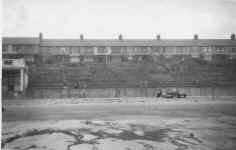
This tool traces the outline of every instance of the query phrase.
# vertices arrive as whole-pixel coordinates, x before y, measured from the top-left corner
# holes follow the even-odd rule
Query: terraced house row
[[[200,39],[195,34],[193,39],[161,39],[159,34],[155,39],[124,39],[121,34],[117,39],[85,39],[82,34],[79,39],[44,39],[41,32],[38,37],[20,37],[16,38],[12,37],[3,37],[3,54],[4,58],[25,57],[26,62],[35,63],[56,63],[60,62],[83,63],[107,63],[127,61],[155,61],[161,56],[168,58],[175,56],[199,58],[210,61],[213,60],[232,59],[236,59],[236,45],[235,34],[231,34],[230,39]]]
[[[155,39],[124,39],[121,34],[117,39],[85,39],[83,35],[76,39],[45,39],[41,32],[38,37],[3,37],[3,52],[2,89],[3,97],[8,97],[26,96],[38,98],[59,97],[68,97],[89,96],[99,97],[99,95],[104,97],[111,96],[147,96],[148,92],[139,92],[143,89],[149,90],[149,96],[155,95],[155,88],[185,88],[189,95],[207,95],[202,93],[206,89],[224,88],[230,88],[231,93],[231,96],[234,92],[236,83],[236,44],[235,35],[233,34],[227,39],[199,39],[197,35],[194,35],[193,39],[161,39],[159,34]],[[227,92],[222,95],[230,95]],[[190,90],[190,87],[195,90]]]

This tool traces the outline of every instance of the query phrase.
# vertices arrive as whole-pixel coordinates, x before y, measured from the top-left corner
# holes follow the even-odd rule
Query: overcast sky
[[[117,38],[118,34],[122,33],[125,38],[155,38],[156,34],[161,34],[161,38],[192,38],[194,33],[198,33],[201,38],[229,38],[231,33],[236,32],[236,0],[3,0],[3,36],[38,36],[38,32],[43,32],[45,38],[78,38],[80,34],[84,34],[85,38]]]

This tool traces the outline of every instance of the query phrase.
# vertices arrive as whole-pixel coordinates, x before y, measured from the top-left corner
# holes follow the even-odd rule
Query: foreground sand
[[[27,113],[36,111],[37,115],[33,116],[32,120],[24,118],[16,121],[12,120],[3,122],[2,145],[2,149],[47,150],[183,150],[187,149],[200,150],[213,150],[217,149],[222,150],[232,150],[236,149],[236,119],[235,112],[232,112],[236,105],[236,101],[189,101],[181,100],[179,101],[162,101],[149,103],[144,105],[141,103],[119,105],[115,104],[68,104],[65,106],[61,104],[51,106],[45,103],[41,105],[36,106],[32,104],[25,106],[17,104],[6,104],[8,113],[2,115],[6,118],[14,118],[14,113]],[[95,118],[82,119],[72,119],[66,110],[70,108],[74,115],[80,116],[82,112],[90,111],[94,109],[94,114],[99,112],[103,115],[108,113],[104,109],[109,107],[103,105],[110,106],[109,114],[104,117],[99,116]],[[57,115],[57,119],[53,119],[45,117],[37,117],[47,115],[42,112],[38,112],[37,109],[43,109],[48,113]],[[120,109],[119,113],[115,112]],[[137,109],[144,108],[139,111]],[[79,108],[81,110],[75,111]],[[24,108],[26,112],[22,111]],[[58,107],[61,109],[56,109]]]

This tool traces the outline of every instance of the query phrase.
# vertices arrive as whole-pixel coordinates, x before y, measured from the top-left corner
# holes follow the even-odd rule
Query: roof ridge
[[[70,40],[87,41],[197,41],[214,40],[232,40],[230,39],[218,39],[220,38],[215,39],[203,38],[195,40],[196,39],[187,38],[177,39],[179,38],[174,39],[174,38],[156,39],[152,38],[146,38],[142,39],[136,38],[137,39],[133,38],[129,38],[120,40],[118,39],[105,39],[101,38],[101,39],[90,38],[81,40],[82,39],[76,38],[44,38],[41,40],[49,41],[53,41],[53,40],[57,41],[61,41],[65,40],[66,41]],[[2,37],[2,39],[39,39],[39,37]]]

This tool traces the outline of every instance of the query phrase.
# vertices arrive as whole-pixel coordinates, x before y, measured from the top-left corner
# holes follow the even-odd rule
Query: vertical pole
[[[108,62],[107,56],[108,57],[109,56],[105,55],[106,65]]]
[[[20,91],[22,92],[24,89],[24,69],[20,69]]]

